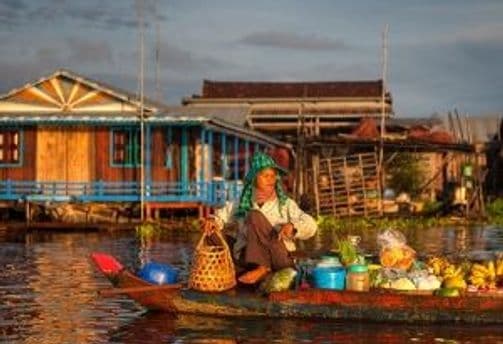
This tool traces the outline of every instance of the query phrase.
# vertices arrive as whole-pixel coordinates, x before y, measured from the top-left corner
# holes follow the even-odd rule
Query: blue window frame
[[[133,128],[126,128],[124,129],[113,129],[111,132],[111,165],[115,167],[136,167],[140,166],[140,155],[141,151],[140,140],[140,133],[139,129]]]
[[[22,131],[18,129],[12,128],[5,128],[0,130],[0,167],[6,167],[21,166],[22,160]]]

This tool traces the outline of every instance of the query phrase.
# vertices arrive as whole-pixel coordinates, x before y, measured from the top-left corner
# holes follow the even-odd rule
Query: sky
[[[141,0],[0,0],[0,94],[45,76],[60,68],[66,68],[87,77],[133,92],[139,91],[139,12],[146,23],[144,34],[144,82],[147,97],[156,98],[156,75],[159,76],[162,101],[177,106],[183,97],[201,93],[202,80],[243,81],[336,81],[381,79],[383,74],[383,33],[388,25],[386,83],[393,98],[396,117],[428,117],[434,113],[445,113],[456,109],[462,114],[483,115],[503,112],[503,0],[360,0],[356,1],[324,0],[143,0],[143,6],[138,6]],[[156,47],[159,47],[159,64],[156,64]]]

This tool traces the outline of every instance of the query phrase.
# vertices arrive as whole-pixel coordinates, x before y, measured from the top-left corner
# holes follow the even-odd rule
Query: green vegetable
[[[356,247],[348,240],[339,240],[338,245],[338,250],[340,255],[340,259],[342,263],[342,264],[347,265],[346,266],[356,262],[358,258],[358,255]]]
[[[409,279],[405,277],[403,277],[396,280],[390,282],[390,287],[391,289],[402,290],[406,291],[409,290],[415,290],[416,288],[413,282]]]
[[[446,297],[459,297],[460,295],[459,289],[457,288],[440,288],[442,289],[438,289],[436,293],[437,296]]]
[[[278,271],[268,276],[260,286],[259,289],[264,292],[268,294],[274,292],[278,292],[288,290],[292,285],[294,281],[297,274],[296,270],[292,268],[285,268]]]

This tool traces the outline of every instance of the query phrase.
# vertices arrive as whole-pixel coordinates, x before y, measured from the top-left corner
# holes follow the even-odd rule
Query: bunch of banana
[[[437,276],[442,276],[444,275],[443,271],[448,268],[451,264],[445,257],[440,257],[434,256],[430,258],[429,258],[427,262],[427,266],[431,269],[431,273],[432,273]]]
[[[495,262],[496,275],[503,278],[503,257],[499,257]]]
[[[499,255],[495,260],[495,268],[496,272],[497,286],[501,288],[503,288],[503,256]]]
[[[445,279],[457,277],[464,278],[464,274],[463,270],[461,266],[457,266],[453,264],[448,264],[441,272],[441,276]]]
[[[487,288],[491,289],[496,287],[496,270],[494,262],[492,260],[486,262],[483,264],[478,263],[474,263],[470,271],[470,275],[468,279],[471,284],[479,288]]]

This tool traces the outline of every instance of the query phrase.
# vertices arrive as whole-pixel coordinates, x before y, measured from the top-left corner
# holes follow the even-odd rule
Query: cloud
[[[503,23],[499,22],[489,22],[474,26],[473,26],[452,32],[441,34],[433,38],[432,43],[441,44],[503,44]]]
[[[84,63],[101,63],[105,62],[110,63],[113,61],[112,52],[108,43],[102,40],[91,40],[80,38],[68,38],[66,43],[69,49],[69,59]]]
[[[325,37],[321,37],[313,34],[309,35],[302,35],[288,32],[272,31],[264,31],[248,34],[238,41],[240,43],[249,45],[273,47],[282,49],[303,50],[316,50],[320,51],[333,50],[341,50],[349,48],[342,40],[335,40]]]
[[[4,0],[0,2],[0,27],[10,29],[16,26],[18,22],[22,19],[24,10],[25,12],[26,4],[21,0]]]
[[[161,64],[160,63],[161,68],[166,69],[183,72],[192,71],[204,71],[213,69],[230,68],[234,67],[233,63],[228,62],[208,56],[199,55],[198,53],[183,49],[169,43],[165,42],[161,44],[160,60]]]
[[[23,0],[2,0],[2,2],[0,4],[0,10],[4,11],[5,10],[15,11],[24,10],[26,7],[26,5]]]
[[[21,26],[27,24],[37,25],[49,23],[52,27],[56,22],[60,25],[66,25],[65,21],[69,21],[83,26],[110,30],[114,30],[124,28],[136,28],[138,25],[138,12],[134,1],[107,1],[89,0],[85,2],[80,2],[60,0],[40,0],[32,2],[28,6],[21,2],[17,5],[18,0],[2,0],[7,2],[8,6],[0,2],[0,20],[0,26],[7,27]],[[143,10],[144,16],[144,23],[147,28],[155,21],[152,20],[156,18],[161,22],[167,20],[165,16],[157,10],[153,3],[147,1]]]

